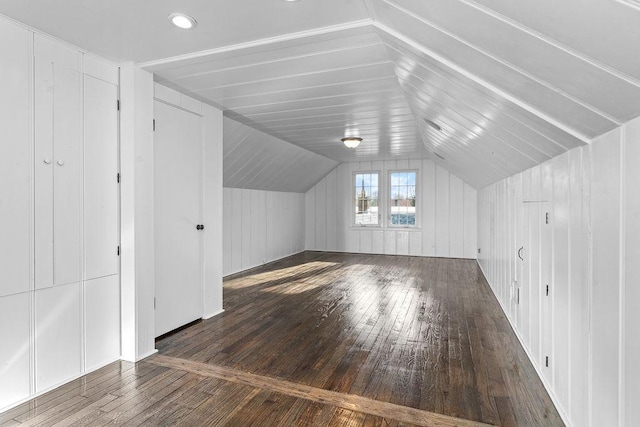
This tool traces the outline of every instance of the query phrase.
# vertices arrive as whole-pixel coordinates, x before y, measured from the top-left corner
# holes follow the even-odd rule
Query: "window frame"
[[[379,170],[358,170],[352,172],[351,187],[351,196],[350,209],[356,208],[351,203],[355,202],[357,197],[356,180],[356,175],[377,174],[378,178],[378,224],[365,224],[357,223],[354,211],[350,211],[351,221],[351,226],[358,228],[383,228],[383,218],[382,213],[385,209],[381,206],[382,201],[379,195],[384,194],[382,178],[383,173]]]
[[[405,169],[389,169],[387,176],[387,187],[385,193],[386,216],[387,222],[386,224],[388,228],[413,229],[420,228],[420,211],[419,207],[421,198],[420,189],[419,170],[414,168],[407,168]],[[393,224],[392,221],[392,211],[391,213],[392,205],[391,201],[392,199],[392,173],[415,173],[415,224]]]

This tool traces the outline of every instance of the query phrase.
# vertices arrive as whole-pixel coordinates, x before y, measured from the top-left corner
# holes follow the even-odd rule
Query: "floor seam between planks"
[[[176,370],[189,372],[205,377],[210,377],[286,395],[297,398],[324,404],[328,404],[349,410],[423,426],[444,427],[454,426],[465,427],[475,427],[490,426],[487,424],[463,419],[386,402],[379,401],[360,396],[332,391],[275,378],[263,376],[234,369],[157,354],[146,360],[150,363]]]

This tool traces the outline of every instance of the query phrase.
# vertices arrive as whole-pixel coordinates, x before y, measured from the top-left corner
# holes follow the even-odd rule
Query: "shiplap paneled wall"
[[[305,249],[312,250],[401,255],[429,256],[476,259],[477,190],[428,159],[411,159],[370,162],[354,162],[341,164],[307,192],[305,197],[306,229]],[[388,175],[391,170],[418,170],[417,183],[418,201],[417,228],[398,228],[386,226],[386,215],[382,213],[383,227],[362,227],[353,225],[353,173],[360,171],[380,171],[381,212],[386,206],[383,195],[387,188]]]
[[[640,235],[640,194],[638,190],[640,153],[640,118],[597,138],[590,146],[574,149],[543,164],[490,186],[479,192],[479,262],[489,282],[569,426],[635,426],[640,424],[640,346],[636,329],[640,322],[640,270],[638,242]],[[517,249],[524,247],[524,257],[531,265],[522,272],[518,270]],[[510,295],[514,279],[521,283],[520,305]],[[545,212],[550,214],[549,224],[545,224]],[[547,283],[551,287],[547,298],[545,289]],[[549,356],[549,367],[545,366],[545,356]]]
[[[233,188],[223,188],[223,275],[228,275],[267,263],[299,252],[304,249],[304,193],[281,192]]]

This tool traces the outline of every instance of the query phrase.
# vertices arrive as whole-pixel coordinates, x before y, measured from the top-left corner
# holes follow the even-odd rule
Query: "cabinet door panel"
[[[119,275],[114,275],[85,282],[86,320],[85,338],[86,352],[86,369],[90,370],[100,367],[117,359],[120,355],[120,298]]]
[[[30,340],[30,293],[24,293],[0,298],[0,348],[0,409],[10,404],[27,397],[30,392],[30,353],[31,349]]]
[[[36,351],[36,391],[39,392],[45,389],[49,388],[80,374],[81,370],[81,329],[80,292],[79,283],[36,291]]]
[[[118,236],[118,187],[116,176],[118,168],[117,123],[117,87],[113,85],[86,75],[84,81],[84,197],[85,279],[102,277],[118,273],[118,258],[117,254]]]
[[[34,164],[35,174],[35,199],[34,203],[35,215],[35,285],[37,289],[53,286],[53,173],[54,169],[53,146],[53,99],[54,95],[53,62],[39,57],[35,57],[35,160]]]
[[[0,140],[0,151],[6,159],[0,169],[0,234],[2,241],[0,248],[0,269],[2,276],[0,283],[0,296],[28,291],[30,287],[29,279],[30,267],[30,205],[31,191],[30,178],[31,174],[30,113],[30,95],[31,63],[29,49],[30,35],[28,31],[5,21],[0,21],[0,106],[0,128],[3,134]]]
[[[60,285],[79,281],[81,270],[81,215],[82,211],[81,186],[82,181],[81,86],[80,74],[77,70],[69,68],[64,64],[54,64],[54,179],[54,285]]]

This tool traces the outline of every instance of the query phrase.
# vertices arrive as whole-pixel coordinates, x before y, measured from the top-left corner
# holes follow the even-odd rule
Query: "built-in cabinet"
[[[0,18],[0,127],[4,132],[0,144],[5,163],[0,170],[0,266],[2,273],[0,288],[0,410],[120,358],[120,313],[118,195],[118,67],[104,60],[85,54],[70,46]]]

